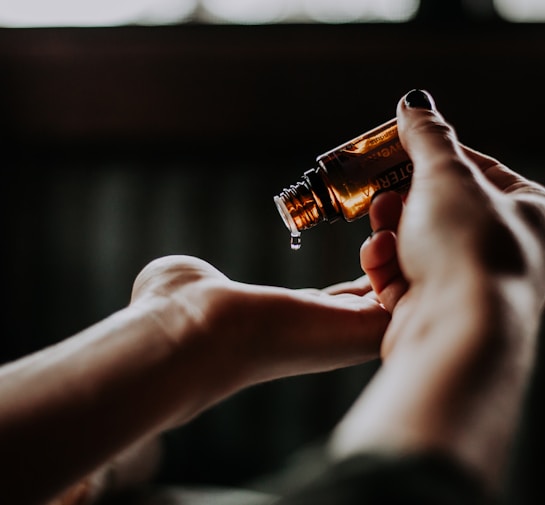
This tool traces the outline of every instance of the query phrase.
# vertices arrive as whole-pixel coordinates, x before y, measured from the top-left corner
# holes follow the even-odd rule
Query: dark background
[[[423,2],[418,18],[406,24],[218,26],[192,24],[163,27],[0,29],[0,112],[4,269],[2,276],[5,302],[0,356],[2,363],[67,337],[127,304],[134,275],[151,259],[168,253],[199,255],[236,280],[296,287],[320,287],[360,275],[357,250],[370,229],[365,218],[355,223],[324,224],[303,234],[301,251],[291,252],[288,234],[274,208],[272,197],[311,167],[317,155],[394,116],[397,100],[412,87],[427,88],[465,143],[497,157],[527,176],[545,183],[543,164],[545,99],[545,27],[541,24],[509,24],[484,11],[479,14],[462,10],[462,2]],[[278,381],[242,392],[167,437],[167,462],[161,476],[164,481],[240,485],[288,464],[291,453],[323,437],[349,405],[378,365],[374,363],[347,370]],[[542,379],[537,378],[520,442],[521,461],[515,473],[518,504],[536,491],[543,468],[538,398],[543,397]]]

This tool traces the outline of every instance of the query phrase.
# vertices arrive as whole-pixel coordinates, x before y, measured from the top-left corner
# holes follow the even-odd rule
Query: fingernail
[[[432,110],[434,109],[433,101],[430,95],[426,92],[422,90],[418,89],[412,89],[405,97],[405,103],[407,107],[412,108],[418,108]]]

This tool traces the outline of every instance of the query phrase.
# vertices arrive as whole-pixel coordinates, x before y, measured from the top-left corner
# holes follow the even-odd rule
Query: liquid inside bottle
[[[313,227],[324,221],[333,222],[340,219],[350,222],[360,218],[368,213],[372,197],[378,192],[388,190],[405,191],[410,183],[412,172],[412,164],[399,140],[396,120],[393,119],[376,128],[319,156],[316,161],[317,167],[304,173],[299,182],[285,189],[273,198],[284,223],[292,235]],[[300,238],[297,246],[292,249],[300,248]]]

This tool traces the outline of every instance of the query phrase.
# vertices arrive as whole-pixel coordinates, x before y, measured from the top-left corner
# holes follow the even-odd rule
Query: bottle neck
[[[336,212],[330,198],[329,192],[319,172],[321,169],[313,169],[304,173],[303,177],[298,183],[283,190],[279,195],[274,198],[277,208],[286,226],[293,234],[313,227],[323,221],[335,221],[340,215]]]

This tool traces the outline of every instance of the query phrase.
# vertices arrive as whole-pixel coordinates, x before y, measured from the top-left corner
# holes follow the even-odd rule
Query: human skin
[[[46,502],[74,483],[81,482],[65,494],[66,500],[88,491],[89,484],[100,486],[104,476],[100,466],[113,461],[121,464],[127,449],[143,447],[161,432],[188,422],[204,410],[242,389],[260,382],[297,374],[324,371],[355,364],[377,357],[381,340],[390,317],[371,291],[365,277],[348,285],[359,294],[339,292],[332,294],[317,290],[299,290],[244,284],[231,280],[209,264],[194,257],[172,256],[155,260],[145,267],[135,280],[130,303],[127,307],[60,343],[0,368],[0,474],[2,478],[2,496],[10,505]]]
[[[543,190],[492,160],[459,144],[453,132],[436,111],[408,109],[402,100],[398,109],[399,135],[415,166],[415,177],[405,207],[394,194],[383,194],[373,201],[370,218],[375,234],[361,249],[362,266],[370,276],[322,290],[296,290],[236,283],[202,260],[185,256],[162,257],[146,266],[135,281],[130,305],[108,318],[54,346],[0,368],[0,474],[3,478],[2,495],[11,505],[45,502],[86,476],[100,474],[102,466],[167,430],[188,422],[204,410],[247,386],[276,378],[349,366],[382,355],[385,364],[333,434],[330,451],[339,459],[368,449],[400,453],[440,448],[474,470],[490,487],[498,484],[533,358],[537,325],[545,294],[545,198]],[[490,255],[490,244],[501,244],[500,255]]]
[[[378,195],[370,208],[370,220],[374,233],[361,247],[361,263],[379,298],[393,315],[381,346],[383,366],[333,433],[330,445],[332,456],[341,459],[360,452],[377,450],[399,454],[440,450],[467,467],[492,491],[496,491],[501,481],[535,355],[536,339],[545,300],[545,191],[543,187],[516,174],[494,159],[461,145],[454,130],[435,109],[432,98],[428,98],[429,107],[409,107],[405,99],[400,101],[397,114],[400,138],[414,165],[414,175],[406,201],[394,193]]]

